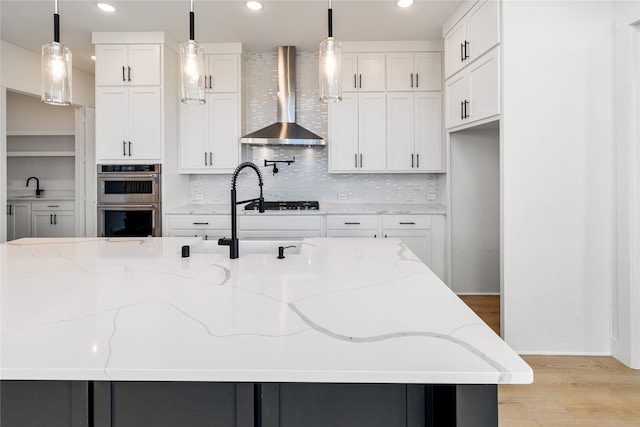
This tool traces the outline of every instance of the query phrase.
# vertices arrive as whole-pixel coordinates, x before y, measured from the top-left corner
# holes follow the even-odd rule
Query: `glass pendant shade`
[[[319,45],[319,70],[320,92],[320,101],[328,103],[331,102],[337,102],[342,100],[342,83],[341,79],[342,69],[342,50],[341,43],[332,37],[328,37]]]
[[[183,43],[180,48],[181,70],[181,102],[188,104],[205,104],[204,50],[195,40],[190,40]]]
[[[41,64],[42,70],[42,102],[54,105],[70,105],[72,101],[72,55],[70,50],[63,45],[55,41],[42,46]]]

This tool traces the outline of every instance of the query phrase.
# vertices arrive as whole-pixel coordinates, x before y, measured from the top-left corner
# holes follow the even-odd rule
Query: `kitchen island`
[[[397,239],[305,238],[298,252],[277,260],[277,253],[253,254],[240,242],[240,259],[230,260],[225,248],[216,253],[196,253],[182,259],[181,246],[190,244],[193,253],[203,242],[194,238],[23,239],[0,245],[1,281],[0,377],[2,381],[2,427],[22,419],[47,420],[46,425],[153,426],[364,426],[497,425],[497,384],[523,384],[533,382],[532,370],[446,286]]]

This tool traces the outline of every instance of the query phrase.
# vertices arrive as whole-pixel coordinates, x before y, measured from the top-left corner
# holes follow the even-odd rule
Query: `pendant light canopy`
[[[341,43],[333,38],[332,29],[332,13],[331,0],[329,0],[328,17],[328,37],[320,43],[319,50],[319,61],[320,101],[325,103],[332,102],[337,102],[342,100],[341,72],[342,72],[342,50]]]
[[[181,102],[188,104],[205,104],[204,59],[204,51],[201,45],[195,41],[195,35],[194,24],[195,18],[193,6],[193,0],[191,0],[190,19],[190,39],[180,46],[181,76]]]
[[[42,46],[41,62],[42,74],[42,92],[41,99],[43,103],[63,106],[70,105],[72,101],[72,55],[70,50],[60,43],[60,30],[58,10],[58,0],[54,0],[54,41],[46,44]]]

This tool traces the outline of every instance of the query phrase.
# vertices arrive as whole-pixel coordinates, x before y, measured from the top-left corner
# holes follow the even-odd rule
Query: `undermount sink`
[[[296,246],[294,247],[285,249],[285,256],[299,253],[302,242],[298,240],[241,240],[239,242],[239,256],[250,254],[272,254],[277,257],[279,247]],[[194,254],[229,254],[229,247],[218,245],[217,240],[203,240],[191,246],[190,252]]]

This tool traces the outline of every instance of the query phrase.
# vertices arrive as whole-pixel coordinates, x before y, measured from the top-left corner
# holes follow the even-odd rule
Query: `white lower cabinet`
[[[322,215],[298,215],[276,214],[274,215],[262,214],[250,215],[240,215],[238,218],[238,237],[246,239],[281,240],[300,240],[311,237],[323,237],[324,220]]]
[[[19,203],[9,202],[7,206],[7,241],[9,241],[26,237],[31,237],[31,203]]]
[[[217,240],[222,237],[230,237],[230,215],[168,215],[168,235],[172,237],[200,237],[205,240]]]
[[[378,215],[331,215],[327,216],[327,229],[326,233],[327,237],[373,237],[375,238],[380,236],[380,231]]]
[[[75,202],[33,202],[31,207],[32,211],[31,222],[31,231],[32,237],[71,237],[75,236]]]

